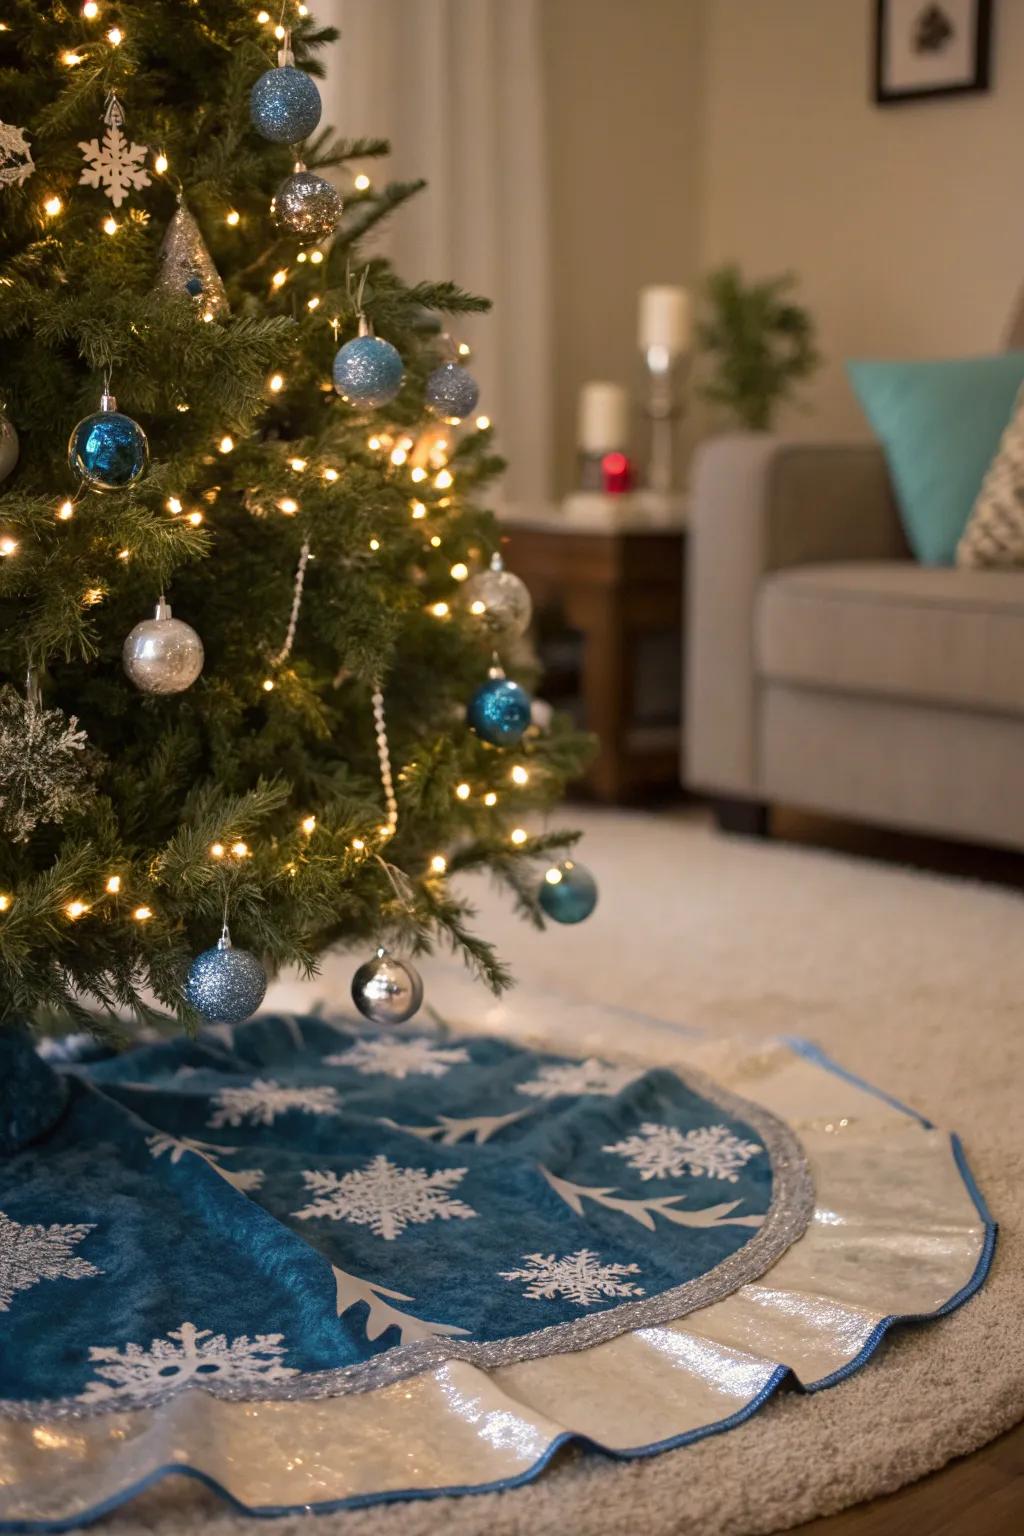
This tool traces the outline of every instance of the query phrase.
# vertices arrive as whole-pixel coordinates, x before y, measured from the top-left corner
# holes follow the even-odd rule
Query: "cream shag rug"
[[[524,983],[717,1031],[801,1034],[820,1043],[843,1064],[963,1136],[968,1159],[1001,1230],[993,1269],[982,1291],[951,1317],[925,1327],[894,1330],[868,1366],[844,1383],[811,1397],[784,1391],[742,1426],[679,1450],[631,1463],[570,1450],[525,1488],[504,1493],[377,1506],[318,1517],[316,1536],[477,1536],[595,1536],[634,1530],[649,1536],[748,1536],[780,1530],[894,1489],[981,1445],[1024,1418],[1024,1135],[1024,899],[1018,894],[805,849],[720,838],[698,814],[588,813],[566,816],[587,831],[580,855],[599,879],[602,899],[593,917],[579,928],[533,933],[512,919],[500,900],[480,888],[481,929],[497,939]],[[210,1494],[175,1478],[110,1518],[101,1529],[172,1536],[201,1529],[214,1536],[254,1529]],[[310,990],[282,985],[268,1001],[273,1006],[307,1008],[318,995],[344,1003],[353,962],[337,956]],[[308,1520],[293,1516],[268,1527],[283,1536],[311,1530]]]

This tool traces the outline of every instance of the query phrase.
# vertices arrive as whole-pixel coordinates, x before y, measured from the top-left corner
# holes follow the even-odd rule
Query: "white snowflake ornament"
[[[137,1401],[165,1395],[189,1385],[216,1382],[233,1385],[255,1385],[287,1379],[298,1372],[281,1364],[280,1358],[285,1352],[280,1333],[230,1339],[185,1321],[165,1338],[153,1338],[148,1349],[132,1341],[123,1348],[93,1345],[88,1353],[99,1379],[89,1382],[79,1400],[87,1404],[121,1399]]]
[[[645,1290],[626,1277],[641,1273],[637,1264],[602,1264],[598,1255],[591,1250],[583,1249],[560,1258],[538,1253],[524,1255],[524,1268],[499,1273],[499,1279],[524,1282],[524,1296],[531,1299],[555,1300],[563,1298],[583,1307],[589,1306],[603,1299],[645,1295]]]
[[[93,1224],[53,1224],[49,1226],[20,1224],[0,1210],[0,1312],[8,1311],[16,1293],[29,1289],[42,1280],[77,1279],[100,1275],[102,1270],[74,1254],[73,1250],[93,1229]]]
[[[107,98],[103,121],[107,126],[102,140],[80,141],[78,145],[87,163],[80,176],[80,184],[98,188],[102,186],[115,207],[119,208],[132,189],[139,190],[152,184],[144,164],[150,146],[129,143],[123,132],[124,112],[116,96],[111,93]]]
[[[352,1225],[369,1227],[374,1234],[388,1241],[396,1240],[410,1224],[424,1224],[436,1220],[471,1219],[479,1213],[449,1194],[469,1170],[465,1168],[428,1171],[421,1168],[404,1168],[393,1164],[386,1156],[377,1155],[361,1169],[349,1172],[340,1177],[332,1171],[304,1171],[302,1175],[307,1187],[317,1196],[310,1204],[293,1213],[300,1220],[319,1218],[344,1221]]]
[[[722,1125],[698,1127],[684,1132],[674,1127],[645,1121],[638,1133],[614,1144],[604,1146],[601,1150],[623,1157],[629,1166],[639,1171],[642,1180],[688,1175],[714,1178],[733,1183],[738,1182],[738,1174],[750,1159],[763,1150],[760,1144],[741,1140]]]
[[[94,792],[87,780],[88,763],[83,755],[88,738],[73,715],[69,720],[60,709],[44,709],[34,695],[26,698],[10,687],[0,688],[0,831],[15,842],[25,842],[40,822],[59,824],[70,811],[80,808]]]
[[[33,174],[35,167],[24,129],[0,121],[0,187],[9,185],[18,186],[22,184]]]

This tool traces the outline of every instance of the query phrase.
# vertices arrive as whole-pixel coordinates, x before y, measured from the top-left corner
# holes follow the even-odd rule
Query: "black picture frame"
[[[987,92],[991,87],[993,19],[993,0],[975,0],[974,31],[972,42],[972,70],[962,80],[936,85],[909,85],[902,87],[889,79],[889,44],[892,21],[891,0],[876,0],[873,59],[873,98],[876,105],[887,107],[943,97],[953,97]],[[967,6],[968,0],[939,0],[940,7],[959,11]]]

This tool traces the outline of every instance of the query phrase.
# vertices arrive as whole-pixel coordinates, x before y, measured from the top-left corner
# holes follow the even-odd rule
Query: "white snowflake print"
[[[209,1128],[236,1127],[247,1124],[271,1126],[278,1114],[291,1110],[313,1115],[333,1115],[339,1111],[340,1105],[335,1088],[328,1086],[288,1087],[271,1080],[255,1079],[250,1085],[220,1089],[214,1096],[217,1107],[208,1122]]]
[[[219,1156],[234,1150],[189,1137],[177,1137],[165,1132],[156,1132],[146,1137],[146,1143],[152,1158],[157,1159],[168,1153],[171,1164],[178,1164],[186,1153],[192,1153],[203,1158],[207,1161],[215,1164]]]
[[[467,1173],[467,1168],[434,1170],[399,1167],[383,1155],[377,1155],[361,1169],[349,1172],[340,1177],[331,1171],[303,1171],[306,1187],[317,1196],[312,1203],[293,1213],[299,1219],[323,1218],[344,1221],[357,1226],[368,1226],[375,1235],[392,1242],[403,1233],[408,1225],[424,1224],[435,1220],[468,1219],[479,1215],[471,1207],[448,1196]]]
[[[383,1075],[402,1080],[410,1076],[442,1077],[454,1066],[470,1061],[469,1053],[463,1048],[441,1048],[428,1038],[410,1039],[369,1039],[358,1042],[346,1051],[325,1057],[326,1065],[351,1068],[363,1075]]]
[[[642,1124],[638,1133],[614,1144],[604,1146],[602,1150],[625,1158],[629,1166],[639,1171],[642,1180],[681,1176],[685,1173],[737,1183],[739,1172],[751,1158],[763,1150],[760,1144],[741,1140],[722,1125],[700,1127],[684,1132],[667,1125],[647,1122]]]
[[[598,1255],[586,1248],[557,1259],[554,1254],[543,1255],[539,1253],[523,1255],[525,1268],[499,1273],[499,1277],[509,1281],[525,1281],[524,1296],[533,1299],[554,1300],[564,1298],[582,1307],[590,1306],[604,1298],[644,1296],[644,1289],[625,1277],[641,1273],[637,1264],[602,1264]]]
[[[77,1279],[100,1275],[104,1271],[73,1253],[73,1248],[95,1229],[93,1224],[22,1225],[0,1210],[0,1312],[8,1311],[16,1293],[27,1290],[42,1280]]]
[[[148,146],[129,143],[122,130],[124,112],[116,97],[111,94],[108,98],[103,120],[107,126],[101,143],[95,138],[89,141],[79,141],[78,145],[87,163],[80,176],[80,184],[95,187],[103,187],[114,206],[119,209],[131,189],[139,190],[152,184],[143,162],[149,151]]]
[[[164,1338],[152,1338],[148,1349],[131,1341],[124,1348],[93,1346],[88,1353],[98,1379],[89,1382],[79,1401],[93,1403],[115,1399],[144,1399],[180,1389],[191,1382],[254,1385],[283,1380],[299,1373],[281,1363],[280,1358],[285,1352],[281,1333],[238,1337],[228,1341],[226,1334],[215,1335],[186,1321]]]
[[[537,1098],[550,1099],[563,1095],[588,1095],[614,1096],[642,1076],[641,1070],[624,1065],[606,1063],[595,1058],[589,1058],[579,1062],[553,1063],[542,1067],[536,1078],[517,1085],[517,1091]]]
[[[218,1168],[218,1172],[241,1193],[251,1193],[260,1190],[265,1180],[265,1171],[257,1168],[244,1169],[236,1171],[231,1171]]]

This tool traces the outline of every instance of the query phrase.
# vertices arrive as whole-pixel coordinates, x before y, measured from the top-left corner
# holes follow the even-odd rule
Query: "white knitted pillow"
[[[1012,417],[1002,436],[998,450],[987,472],[956,550],[956,564],[961,567],[1007,567],[1024,566],[1024,387],[1017,396]]]

